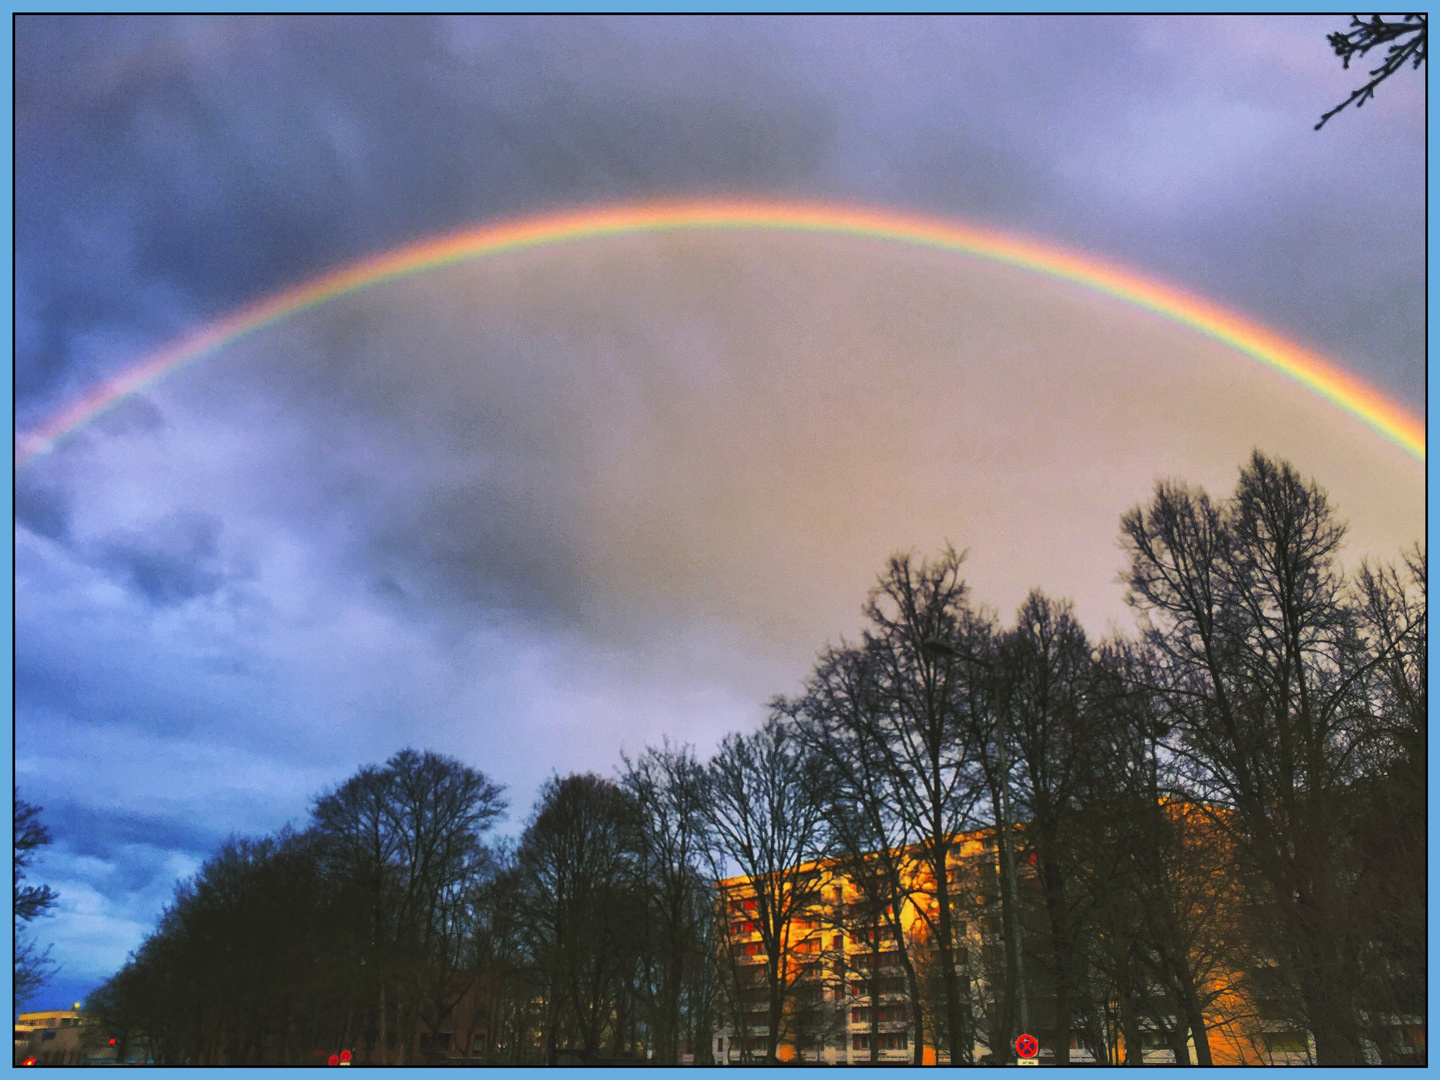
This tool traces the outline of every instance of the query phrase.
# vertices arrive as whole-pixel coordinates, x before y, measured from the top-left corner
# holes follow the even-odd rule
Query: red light
[[[352,1056],[350,1050],[346,1049],[341,1051],[339,1057],[340,1062],[347,1063],[351,1061]]]
[[[32,1057],[24,1060],[22,1063],[23,1066],[34,1066],[36,1063],[36,1058]]]
[[[331,1054],[328,1059],[328,1063],[330,1066],[334,1066],[338,1065],[339,1061],[339,1057],[335,1054]]]

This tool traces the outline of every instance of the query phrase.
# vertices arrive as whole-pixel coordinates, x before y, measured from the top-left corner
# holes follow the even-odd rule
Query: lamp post
[[[1020,926],[1015,909],[1019,899],[1018,880],[1011,836],[1010,777],[1008,758],[1008,703],[1001,703],[997,709],[998,743],[998,762],[1001,778],[999,821],[1003,868],[1009,889],[1009,901],[1004,905],[1008,936],[1013,942],[1019,1027],[1022,1032],[1029,1032],[1028,999],[1025,986],[1023,952]]]

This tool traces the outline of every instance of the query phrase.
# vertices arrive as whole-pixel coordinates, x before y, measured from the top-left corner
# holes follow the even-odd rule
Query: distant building
[[[14,1026],[14,1064],[19,1065],[69,1066],[84,1064],[87,1056],[82,1041],[82,1015],[78,1001],[70,1009],[24,1013],[19,1015]]]

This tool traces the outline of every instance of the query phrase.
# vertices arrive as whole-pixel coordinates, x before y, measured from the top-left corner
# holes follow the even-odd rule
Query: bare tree
[[[1317,131],[1332,117],[1353,103],[1358,108],[1373,97],[1377,86],[1409,64],[1415,70],[1426,61],[1427,14],[1408,14],[1397,18],[1371,14],[1368,18],[1352,15],[1348,30],[1331,33],[1328,38],[1331,47],[1342,60],[1342,65],[1347,71],[1352,59],[1365,56],[1370,50],[1381,45],[1387,45],[1385,57],[1381,64],[1369,72],[1370,79],[1336,107],[1324,114],[1315,126]]]
[[[1076,842],[1073,834],[1088,784],[1096,769],[1099,745],[1098,716],[1088,701],[1091,649],[1069,603],[1053,601],[1037,590],[1029,595],[1018,612],[1016,627],[1001,638],[998,670],[1003,705],[1009,710],[1021,768],[1020,808],[1027,821],[1022,841],[1034,856],[1043,891],[1049,933],[1055,1064],[1068,1064],[1072,1027],[1072,993],[1077,974],[1073,955],[1077,926],[1075,909],[1081,898],[1073,886]]]
[[[1194,795],[1224,809],[1232,840],[1269,892],[1254,910],[1269,914],[1273,960],[1292,979],[1314,1036],[1320,1065],[1349,1066],[1365,1063],[1356,1009],[1359,936],[1355,931],[1366,915],[1354,907],[1354,838],[1348,827],[1348,805],[1362,770],[1361,689],[1380,657],[1366,653],[1335,557],[1345,532],[1318,486],[1257,451],[1243,469],[1232,501],[1217,505],[1203,492],[1163,482],[1151,503],[1124,515],[1121,534],[1130,558],[1128,599],[1141,613],[1145,639],[1157,655],[1156,688],[1176,729],[1172,747],[1188,765]]]
[[[480,988],[475,1005],[475,1021],[486,1031],[485,1053],[488,1063],[517,1065],[528,1062],[523,1056],[529,1042],[526,1036],[534,997],[532,973],[526,964],[523,874],[511,848],[502,844],[491,851],[492,873],[482,880],[474,898],[473,960]]]
[[[796,961],[796,947],[809,933],[797,930],[796,919],[819,903],[820,872],[814,864],[820,856],[822,796],[819,788],[822,777],[820,766],[778,717],[771,717],[760,730],[748,736],[728,735],[707,767],[706,806],[716,878],[725,877],[720,868],[727,862],[743,875],[743,883],[728,889],[722,885],[723,918],[728,925],[733,911],[754,924],[762,940],[768,1022],[766,1062],[774,1065],[785,1030],[786,1005],[803,969]],[[743,995],[747,988],[737,986],[733,992]]]
[[[1144,648],[1131,642],[1113,641],[1102,644],[1092,671],[1091,707],[1100,715],[1098,750],[1077,855],[1095,926],[1102,940],[1096,956],[1120,1006],[1124,1040],[1131,1053],[1140,1046],[1138,1020],[1146,1012],[1157,1028],[1169,1031],[1176,1063],[1188,1063],[1187,1035],[1194,1045],[1197,1065],[1213,1064],[1206,1010],[1223,994],[1235,995],[1234,974],[1251,966],[1242,931],[1244,869],[1236,863],[1228,829],[1211,807],[1186,796],[1184,777],[1163,740],[1168,733],[1148,686],[1154,682]],[[1173,1007],[1162,1015],[1147,1005],[1146,988],[1159,985]]]
[[[1355,826],[1361,858],[1358,908],[1365,913],[1371,933],[1360,953],[1361,1025],[1383,1064],[1412,1064],[1426,1061],[1424,1044],[1401,1034],[1426,1014],[1427,866],[1427,642],[1426,555],[1418,546],[1405,554],[1399,566],[1363,564],[1358,579],[1362,628],[1369,652],[1378,659],[1364,690],[1365,780],[1354,792]]]
[[[546,999],[545,1042],[546,1064],[558,1064],[562,1039],[589,1066],[599,1062],[607,1034],[614,1051],[620,1039],[615,1013],[620,987],[636,946],[633,930],[642,913],[634,888],[640,825],[634,800],[618,785],[590,773],[549,780],[517,850],[526,885],[525,912]],[[578,1037],[578,1048],[570,1040],[571,1031]]]
[[[13,844],[14,878],[13,998],[16,1008],[30,999],[48,982],[53,968],[48,949],[40,950],[22,926],[48,913],[59,898],[48,885],[30,885],[22,884],[39,848],[52,842],[50,834],[40,820],[41,808],[16,797],[14,804],[14,821]]]
[[[680,1064],[683,987],[687,966],[707,954],[702,944],[707,936],[704,925],[712,916],[707,909],[708,891],[700,869],[705,839],[704,798],[704,771],[688,748],[672,748],[667,741],[661,748],[648,748],[635,762],[625,757],[622,784],[634,801],[639,821],[637,870],[646,921],[653,931],[646,935],[646,958],[653,956],[656,974],[645,979],[646,1002],[652,1021],[655,1064],[670,1066]]]
[[[440,1009],[460,978],[457,949],[465,933],[453,920],[477,870],[481,836],[506,807],[499,788],[482,773],[443,755],[406,749],[393,756],[383,768],[367,766],[339,788],[315,801],[315,828],[321,840],[321,861],[354,917],[355,950],[363,957],[376,999],[377,1046],[381,1064],[389,1062],[390,1031],[396,1031],[397,1063],[406,1064],[411,1048],[411,1038],[435,961],[450,973],[441,980],[452,987],[440,993]]]
[[[911,1009],[913,1063],[923,1064],[924,1030],[920,986],[904,916],[914,880],[912,842],[904,817],[895,813],[887,781],[891,775],[879,737],[874,660],[866,650],[842,644],[823,650],[802,696],[796,700],[776,699],[773,706],[791,720],[798,736],[822,762],[826,772],[824,820],[828,838],[826,846],[834,856],[833,876],[851,883],[860,899],[847,905],[842,895],[832,910],[832,922],[843,938],[849,936],[871,943],[869,970],[860,982],[871,1016],[870,1058],[876,1061],[881,1010],[881,931],[895,944],[895,956],[906,973]],[[834,959],[843,964],[843,947]]]
[[[407,1037],[417,1019],[426,1022],[433,1040],[441,1023],[473,983],[474,973],[468,948],[473,941],[472,907],[474,892],[488,870],[488,859],[480,837],[505,810],[501,789],[478,771],[443,755],[406,749],[386,762],[391,781],[391,824],[401,841],[398,863],[404,948],[400,1024]],[[405,1063],[407,1050],[402,1050],[400,1063]]]
[[[919,883],[926,900],[916,906],[930,928],[939,953],[946,1009],[946,1034],[952,1065],[973,1057],[964,1015],[966,995],[957,972],[951,869],[959,837],[979,824],[974,812],[985,791],[978,763],[977,725],[970,715],[969,683],[976,673],[968,659],[989,631],[987,621],[969,608],[967,587],[959,572],[963,557],[951,547],[931,563],[904,554],[892,557],[865,605],[865,647],[873,660],[877,707],[874,724],[893,807],[925,870]]]

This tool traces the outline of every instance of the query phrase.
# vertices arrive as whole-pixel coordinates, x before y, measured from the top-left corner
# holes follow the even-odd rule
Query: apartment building
[[[839,1064],[915,1062],[917,1028],[924,1023],[923,1062],[934,1065],[937,1052],[933,1021],[917,1016],[912,986],[934,978],[924,897],[919,889],[896,910],[893,903],[879,903],[851,863],[829,862],[803,867],[792,883],[794,916],[778,925],[772,913],[770,936],[783,953],[771,962],[761,925],[764,903],[748,878],[734,878],[720,883],[718,1030],[712,1052],[715,1063],[738,1064],[763,1060],[775,1038],[779,1060],[799,1060]],[[983,955],[981,928],[960,921],[955,929],[967,992],[984,997],[987,981],[970,967],[970,958]],[[956,843],[952,874],[957,882],[973,872],[976,859],[984,859],[985,835],[977,834]],[[771,1030],[770,996],[771,976],[785,988],[776,1032]],[[913,876],[923,872],[912,858],[904,872]],[[989,1049],[977,1041],[973,1049],[976,1060]],[[948,1063],[949,1053],[941,1049],[938,1062]]]
[[[764,933],[765,897],[778,895],[774,884],[759,891],[746,877],[721,881],[717,900],[719,981],[712,1060],[719,1065],[763,1062],[774,1039],[778,1059],[838,1064],[911,1063],[917,1060],[916,1035],[924,1036],[917,1058],[925,1064],[949,1063],[943,985],[931,929],[936,923],[935,890],[923,863],[911,852],[890,859],[909,887],[898,914],[890,903],[877,910],[876,894],[853,863],[827,862],[798,868],[778,894],[794,910],[787,922],[770,913],[769,934]],[[988,1031],[1015,1031],[1014,1001],[1003,1001],[1007,982],[998,851],[993,829],[956,838],[947,873],[957,978],[961,991],[966,1056],[975,1063],[1009,1058],[1008,1049],[986,1045]],[[1205,987],[1207,1032],[1214,1064],[1300,1064],[1314,1061],[1313,1037],[1278,1018],[1268,1018],[1245,993],[1246,980],[1232,972],[1217,972],[1215,985]],[[1041,1063],[1054,1058],[1054,1009],[1043,959],[1049,936],[1038,894],[1026,907],[1019,931],[1030,967],[1026,981],[1031,1031],[1039,1038]],[[1139,1029],[1141,1045],[1134,1049],[1146,1064],[1173,1064],[1176,1055],[1164,1027],[1176,1027],[1159,986],[1141,991],[1151,999]],[[1085,1038],[1077,1019],[1068,1054],[1072,1064],[1095,1063],[1091,1042],[1104,1047],[1114,1065],[1131,1056],[1117,1022]],[[1020,892],[1040,888],[1034,861],[1021,857],[1018,876]],[[1423,1044],[1423,1025],[1398,1026],[1396,1039]],[[771,982],[783,988],[775,1026],[771,1024]],[[767,938],[779,946],[772,964]],[[1186,1047],[1190,1061],[1198,1060],[1192,1041]]]

